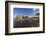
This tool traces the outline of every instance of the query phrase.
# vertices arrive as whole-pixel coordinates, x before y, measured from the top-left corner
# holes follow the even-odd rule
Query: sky
[[[37,8],[13,8],[13,16],[19,15],[22,16],[32,16],[37,13],[39,13],[39,9]]]

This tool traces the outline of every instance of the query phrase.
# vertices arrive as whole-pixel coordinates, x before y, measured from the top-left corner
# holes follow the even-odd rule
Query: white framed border
[[[9,3],[9,33],[13,33],[24,32],[28,32],[39,31],[43,31],[43,10],[42,12],[43,8],[43,5],[39,5],[35,4],[36,5],[32,4],[18,4],[20,3],[15,4]],[[13,8],[39,8],[40,10],[40,27],[34,27],[30,28],[32,27],[26,28],[13,28]]]

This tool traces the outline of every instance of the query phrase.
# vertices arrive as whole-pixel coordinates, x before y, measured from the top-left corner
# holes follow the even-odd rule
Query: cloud
[[[37,15],[35,14],[39,13],[39,9],[37,8],[38,9],[34,8],[33,11],[33,15]]]

